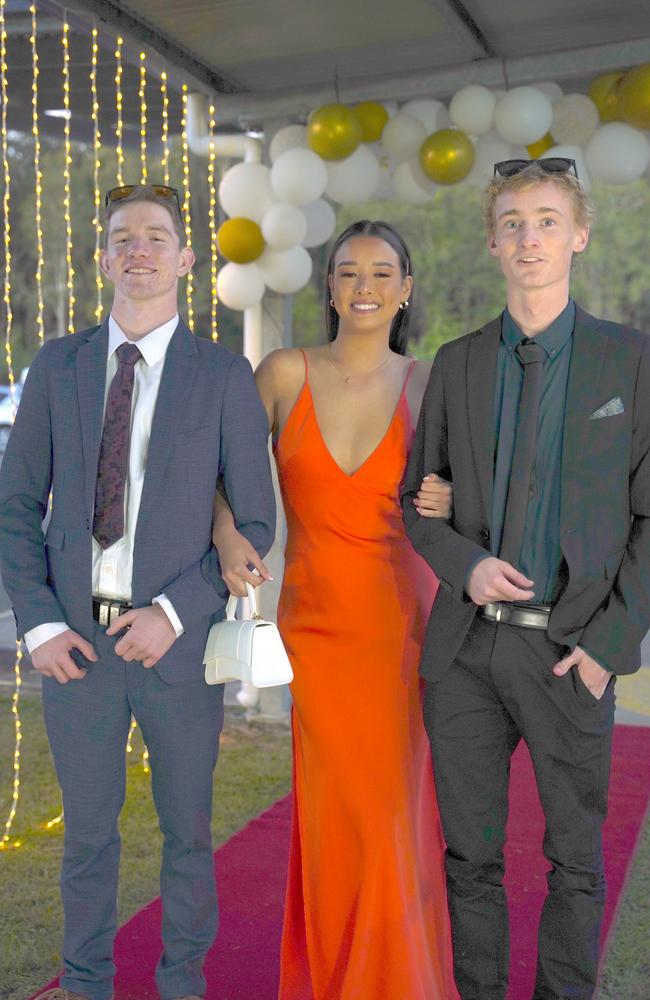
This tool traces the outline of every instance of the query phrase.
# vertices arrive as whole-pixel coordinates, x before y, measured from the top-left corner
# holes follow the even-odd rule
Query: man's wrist
[[[23,636],[28,652],[30,655],[40,646],[46,642],[64,632],[69,630],[69,626],[64,622],[55,622],[51,623],[45,623],[27,631]]]
[[[162,593],[153,599],[151,603],[160,606],[163,611],[166,615],[175,633],[176,638],[180,638],[184,633],[184,627],[177,614],[171,601]]]

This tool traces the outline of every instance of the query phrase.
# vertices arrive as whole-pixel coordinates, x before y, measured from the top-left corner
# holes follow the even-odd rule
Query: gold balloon
[[[618,71],[601,74],[592,81],[589,87],[589,95],[598,108],[601,122],[620,121],[622,117],[619,103],[617,85],[622,79],[624,74]]]
[[[527,146],[527,151],[531,159],[538,159],[555,144],[552,134],[548,133],[537,141]]]
[[[329,104],[316,109],[310,117],[307,128],[307,139],[310,149],[326,160],[338,161],[347,158],[356,150],[362,139],[362,127],[358,117],[353,110],[341,104]]]
[[[650,62],[633,68],[624,75],[617,88],[618,102],[624,121],[631,125],[641,129],[650,129]]]
[[[381,137],[385,125],[389,118],[386,108],[381,103],[370,101],[365,101],[356,105],[353,110],[361,125],[362,139],[363,143],[370,143],[378,141]]]
[[[421,147],[419,156],[422,169],[429,179],[439,184],[454,184],[465,178],[472,168],[475,156],[474,146],[466,133],[462,130],[448,129],[442,129],[432,134],[426,139]]]
[[[260,256],[265,247],[265,242],[259,225],[250,219],[243,217],[236,217],[227,220],[221,225],[217,233],[217,240],[219,249],[222,255],[230,261],[239,264],[247,264],[252,262]]]

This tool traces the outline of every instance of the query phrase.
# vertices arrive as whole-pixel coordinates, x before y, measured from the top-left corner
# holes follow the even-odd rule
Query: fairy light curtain
[[[114,163],[116,185],[125,184],[124,116],[124,84],[125,42],[120,35],[110,44],[114,60],[114,103],[111,97],[111,117],[116,123],[110,130],[110,145],[103,142],[100,126],[101,107],[99,94],[100,36],[98,28],[94,26],[89,39],[90,53],[88,81],[92,126],[93,196],[91,221],[95,237],[96,288],[95,321],[100,321],[104,311],[102,299],[103,283],[98,264],[102,241],[102,185],[100,179],[107,163]],[[0,0],[0,156],[3,179],[2,209],[3,215],[1,242],[4,250],[2,299],[5,313],[4,349],[10,384],[14,385],[12,289],[11,220],[11,172],[7,118],[10,99],[6,25],[5,18],[7,0]],[[63,133],[62,222],[65,233],[65,266],[66,329],[69,334],[75,330],[75,272],[73,264],[74,237],[72,212],[73,118],[75,112],[71,98],[71,28],[65,16],[61,28],[61,104],[63,111]],[[39,345],[45,341],[44,271],[46,262],[46,248],[43,226],[43,187],[37,5],[32,3],[29,9],[31,17],[30,41],[32,64],[31,101],[31,128],[34,164],[35,272],[36,328]],[[169,185],[172,148],[168,72],[159,72],[161,111],[160,123],[154,126],[162,153],[153,166],[149,148],[150,128],[147,95],[151,90],[151,75],[146,51],[140,51],[137,61],[139,114],[139,153],[140,183],[160,181]],[[21,746],[25,735],[20,716],[23,653],[17,641],[11,709],[14,743],[10,779],[11,795],[6,820],[0,822],[0,850],[21,847],[21,839],[13,833],[18,810],[21,788]],[[210,253],[210,331],[213,341],[218,337],[217,324],[216,155],[212,148],[208,164],[208,222]],[[186,241],[192,243],[190,156],[187,131],[188,86],[183,84],[181,119],[179,123],[182,169],[182,202]],[[186,285],[188,326],[195,329],[194,280],[191,274]],[[60,813],[42,825],[47,831],[62,822],[64,816]],[[133,753],[132,738],[137,725],[133,720],[126,750]],[[147,747],[142,752],[143,769],[149,771]],[[210,106],[210,123],[214,129],[215,108]]]

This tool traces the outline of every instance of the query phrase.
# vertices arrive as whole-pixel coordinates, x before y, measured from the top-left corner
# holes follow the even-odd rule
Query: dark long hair
[[[350,225],[339,235],[334,244],[328,262],[327,272],[328,278],[333,272],[335,257],[341,245],[351,238],[365,236],[376,237],[386,242],[394,249],[398,256],[402,278],[411,275],[411,263],[409,251],[401,236],[389,223],[382,221],[360,220]],[[391,324],[389,343],[389,348],[400,355],[405,355],[410,331],[410,309],[406,307],[398,310]],[[333,341],[338,334],[339,318],[337,312],[330,303],[331,297],[328,280],[325,289],[326,328],[329,341]]]

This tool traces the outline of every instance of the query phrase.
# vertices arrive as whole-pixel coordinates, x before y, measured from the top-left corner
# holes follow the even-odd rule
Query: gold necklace
[[[345,384],[349,384],[355,379],[362,378],[366,378],[378,371],[390,360],[392,353],[390,350],[384,360],[374,368],[366,372],[360,372],[354,375],[342,375],[339,370],[341,366],[339,362],[334,359],[331,353],[331,341],[327,343],[327,357],[331,364],[343,380]]]

